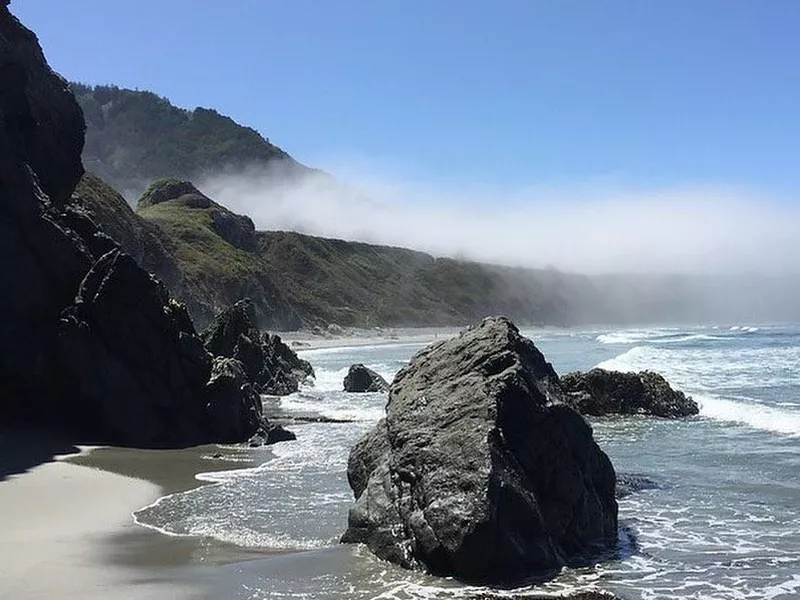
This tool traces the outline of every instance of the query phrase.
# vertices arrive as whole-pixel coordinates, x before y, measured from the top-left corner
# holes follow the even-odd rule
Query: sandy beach
[[[4,548],[3,566],[0,570],[0,596],[7,598],[131,598],[136,599],[153,597],[156,581],[143,582],[137,570],[114,564],[109,560],[115,538],[126,534],[138,527],[132,521],[131,512],[156,499],[160,492],[159,487],[152,483],[66,462],[62,457],[56,457],[54,461],[36,466],[25,472],[11,475],[0,482],[0,546]],[[190,589],[172,585],[173,598],[188,597]]]
[[[47,434],[1,432],[2,466],[0,473],[0,545],[3,549],[3,565],[0,571],[0,599],[120,599],[185,598],[203,596],[210,584],[203,572],[206,565],[231,563],[265,555],[195,538],[171,537],[138,525],[131,514],[166,494],[201,485],[194,477],[197,472],[244,466],[248,463],[230,461],[240,449],[231,449],[224,460],[208,460],[215,447],[160,451],[117,448],[77,448],[67,444],[53,444],[49,452]]]
[[[369,329],[349,328],[333,333],[326,331],[318,333],[308,330],[303,330],[278,333],[284,341],[296,351],[385,345],[418,343],[425,344],[457,335],[465,327],[439,327],[437,328],[403,328]]]

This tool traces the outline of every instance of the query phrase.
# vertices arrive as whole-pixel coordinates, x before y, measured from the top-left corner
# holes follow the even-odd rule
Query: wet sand
[[[211,566],[274,556],[201,538],[168,536],[135,523],[132,513],[166,495],[204,484],[194,477],[197,472],[247,467],[269,460],[270,450],[209,446],[179,450],[149,450],[118,448],[85,448],[78,454],[63,454],[82,450],[67,443],[52,444],[54,450],[48,452],[47,433],[0,433],[0,547],[4,549],[0,574],[0,598],[72,598],[84,600],[149,599],[206,597],[214,584]]]
[[[5,478],[0,484],[0,547],[4,548],[0,574],[0,598],[22,598],[139,599],[160,597],[159,590],[168,585],[170,598],[189,598],[194,592],[188,582],[167,581],[166,574],[159,572],[145,573],[110,559],[118,550],[116,539],[136,533],[138,527],[133,522],[130,512],[158,498],[160,490],[155,484],[73,464],[58,459]]]

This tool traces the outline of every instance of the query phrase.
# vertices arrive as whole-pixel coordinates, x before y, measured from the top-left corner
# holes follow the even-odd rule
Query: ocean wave
[[[340,390],[336,392],[328,392],[323,395],[319,395],[311,393],[298,393],[280,398],[280,409],[289,416],[311,414],[338,421],[375,422],[385,415],[386,394],[381,392],[371,393],[350,394]]]
[[[595,340],[603,344],[623,345],[628,344],[636,344],[642,342],[649,341],[674,335],[676,330],[662,329],[636,329],[632,330],[627,330],[598,334]]]
[[[678,350],[664,347],[636,346],[613,358],[597,364],[598,368],[627,372],[652,370],[660,373],[675,387],[693,396],[699,403],[701,416],[718,421],[744,424],[753,428],[786,435],[800,435],[800,413],[789,404],[767,404],[738,392],[743,389],[761,389],[765,387],[800,385],[800,349],[750,348],[735,350]],[[725,395],[725,389],[738,390],[729,396]]]
[[[313,424],[292,426],[299,439],[290,443],[277,444],[269,447],[270,459],[257,466],[233,470],[199,473],[195,478],[208,484],[193,489],[164,496],[133,514],[138,524],[172,536],[206,537],[244,547],[268,548],[278,550],[304,550],[334,545],[340,534],[341,523],[352,501],[352,495],[344,480],[351,443],[368,429],[368,424]]]
[[[800,413],[782,407],[770,406],[758,403],[751,403],[727,399],[712,395],[693,394],[694,399],[699,403],[701,416],[719,421],[744,424],[753,428],[793,436],[800,436]]]

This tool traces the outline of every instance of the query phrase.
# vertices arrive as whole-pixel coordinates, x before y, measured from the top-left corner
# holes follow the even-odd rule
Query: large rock
[[[284,395],[297,391],[300,382],[314,375],[313,369],[307,361],[300,359],[294,351],[281,341],[280,336],[260,333],[256,327],[255,307],[249,298],[239,301],[218,315],[212,324],[203,334],[205,344],[209,351],[216,355],[237,359],[242,363],[248,378],[259,392],[274,395]]]
[[[612,414],[628,414],[651,415],[670,418],[690,416],[698,414],[699,410],[697,403],[682,392],[673,390],[667,381],[659,374],[649,371],[644,371],[637,373],[625,373],[595,368],[585,373],[575,372],[564,375],[561,379],[562,386],[569,396],[569,401],[574,408],[583,414],[597,416]]]
[[[492,317],[454,339],[433,345],[417,354],[396,377],[390,389],[385,418],[351,452],[347,475],[357,499],[351,510],[343,542],[364,542],[377,556],[409,568],[418,568],[467,580],[506,581],[556,569],[613,550],[617,539],[617,511],[614,468],[594,441],[591,428],[580,415],[563,403],[557,375],[531,341],[521,336],[515,326],[505,318]]]
[[[383,392],[388,391],[389,385],[381,375],[361,364],[354,364],[349,368],[348,372],[343,381],[343,385],[344,391],[349,392],[361,393],[370,392]]]
[[[62,389],[81,402],[66,405],[60,410],[78,431],[99,441],[154,447],[191,445],[203,443],[244,441],[264,426],[260,399],[250,388],[238,363],[212,362],[182,305],[170,300],[162,284],[137,266],[131,257],[115,248],[98,260],[82,283],[75,302],[62,313],[57,348],[56,375]]]
[[[61,222],[59,214],[83,172],[80,155],[83,144],[84,122],[80,111],[65,82],[48,68],[34,34],[23,27],[2,4],[0,8],[0,272],[5,281],[0,297],[0,402],[4,420],[26,419],[33,412],[42,413],[49,400],[41,395],[47,390],[48,352],[54,342],[59,313],[73,298],[83,277],[92,265],[93,257],[78,235]]]
[[[0,272],[6,277],[0,302],[0,419],[6,424],[45,425],[64,430],[86,442],[147,446],[172,446],[247,439],[267,424],[253,413],[252,395],[235,386],[220,394],[221,386],[209,381],[213,360],[204,348],[184,307],[170,300],[163,286],[98,229],[91,217],[71,200],[72,193],[83,172],[80,159],[84,132],[83,116],[65,82],[48,68],[35,36],[10,14],[5,3],[0,4]]]

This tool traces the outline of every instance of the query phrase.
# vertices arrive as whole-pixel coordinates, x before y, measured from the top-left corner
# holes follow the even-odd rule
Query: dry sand
[[[253,466],[270,459],[270,448],[251,449],[235,446],[204,446],[175,450],[150,450],[107,447],[81,449],[41,432],[10,432],[0,429],[0,599],[151,600],[217,597],[215,588],[236,589],[237,581],[218,581],[236,573],[217,566],[276,555],[274,551],[251,550],[203,538],[169,536],[134,523],[133,513],[164,495],[204,484],[195,478],[195,473]]]
[[[407,328],[372,330],[349,328],[337,333],[330,333],[316,334],[307,330],[279,333],[282,339],[296,351],[381,345],[421,343],[426,344],[439,340],[447,339],[458,334],[464,328],[449,327],[445,328]]]
[[[109,552],[116,536],[124,535],[137,527],[133,522],[131,512],[153,501],[160,493],[159,487],[151,483],[57,460],[34,467],[25,473],[12,475],[0,482],[0,546],[3,556],[0,571],[0,597],[12,599],[40,598],[45,599],[140,599],[157,597],[158,577],[142,582],[140,570],[108,563]],[[171,583],[169,597],[189,597],[190,588]]]

